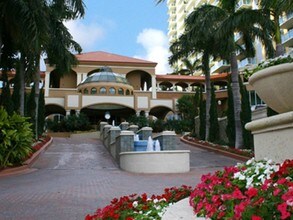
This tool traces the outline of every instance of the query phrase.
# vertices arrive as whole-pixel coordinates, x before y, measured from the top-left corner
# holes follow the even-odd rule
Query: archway
[[[126,77],[128,81],[134,88],[134,90],[144,90],[148,91],[152,86],[152,78],[150,74],[144,71],[138,70],[134,70],[136,71],[132,71],[128,73],[127,73]]]

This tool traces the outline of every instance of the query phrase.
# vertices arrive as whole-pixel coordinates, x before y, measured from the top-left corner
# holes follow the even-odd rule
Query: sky
[[[167,35],[168,19],[166,2],[157,5],[155,0],[84,0],[86,11],[84,18],[82,19],[66,22],[65,24],[74,38],[82,47],[84,52],[103,51],[116,54],[157,62],[156,74],[164,74],[172,72],[167,62],[169,54],[168,49],[169,48]]]

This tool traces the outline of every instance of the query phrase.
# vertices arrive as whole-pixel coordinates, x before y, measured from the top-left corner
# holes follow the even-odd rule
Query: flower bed
[[[213,174],[203,175],[201,181],[190,194],[191,187],[183,186],[179,188],[174,187],[169,189],[165,189],[165,193],[158,196],[153,195],[149,198],[146,194],[125,196],[113,199],[111,203],[102,209],[98,209],[94,215],[86,215],[86,220],[113,220],[117,219],[121,220],[148,219],[160,219],[169,205],[187,197],[190,195],[190,205],[194,208],[195,216],[213,219],[231,219],[235,220],[246,219],[258,220],[265,219],[292,219],[293,213],[293,160],[287,160],[281,164],[277,164],[270,160],[265,160],[257,161],[253,158],[244,164],[238,164],[234,167],[227,167],[222,171],[218,171]]]
[[[243,156],[249,159],[250,158],[254,157],[254,154],[252,150],[248,149],[238,149],[224,145],[216,144],[209,142],[197,139],[197,138],[192,137],[188,136],[184,136],[183,139],[187,141],[196,145],[202,145],[208,147],[209,149],[213,149],[217,151],[220,150],[228,152],[242,156]]]
[[[183,185],[177,189],[177,187],[167,188],[163,191],[165,192],[161,195],[153,195],[149,198],[145,193],[141,195],[137,195],[135,194],[118,198],[114,198],[109,205],[101,209],[98,209],[95,214],[91,215],[87,215],[85,219],[88,220],[125,220],[160,219],[165,211],[166,207],[173,203],[185,198],[189,197],[191,192],[192,188],[188,186]]]
[[[194,207],[194,210],[197,216],[207,217],[213,219],[252,219],[256,220],[265,219],[292,219],[293,213],[293,160],[287,160],[280,165],[268,160],[263,160],[258,162],[252,159],[245,164],[240,164],[234,167],[225,168],[225,171],[218,171],[212,175],[210,174],[202,176],[202,182],[196,186],[190,197],[190,205]]]

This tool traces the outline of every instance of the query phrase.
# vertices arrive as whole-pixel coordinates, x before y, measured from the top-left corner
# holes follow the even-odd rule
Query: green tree
[[[261,10],[256,10],[245,8],[237,10],[238,0],[219,0],[220,7],[215,7],[214,11],[223,11],[226,15],[224,20],[222,20],[221,25],[217,32],[217,37],[223,45],[224,50],[220,52],[229,56],[231,69],[231,77],[233,96],[234,109],[235,131],[235,147],[240,148],[244,147],[242,125],[240,116],[241,108],[241,104],[240,91],[238,77],[239,76],[237,59],[236,54],[240,47],[235,43],[234,37],[235,31],[241,34],[243,38],[245,47],[245,53],[247,57],[253,57],[255,53],[254,41],[256,37],[261,41],[267,50],[267,54],[271,56],[273,53],[272,39],[271,34],[273,33],[274,27],[268,15]]]
[[[205,140],[208,140],[210,128],[210,114],[209,116],[211,101],[211,92],[210,69],[210,57],[217,57],[219,54],[221,44],[218,44],[215,36],[215,32],[219,27],[221,19],[223,19],[225,14],[221,11],[217,11],[211,10],[215,7],[208,5],[204,5],[195,9],[188,17],[185,22],[186,26],[186,30],[182,36],[176,41],[171,45],[170,50],[172,54],[170,58],[170,64],[174,63],[178,60],[183,57],[194,56],[200,53],[202,54],[201,63],[202,61],[201,67],[203,72],[205,76],[206,106],[205,121]]]
[[[229,80],[227,85],[228,99],[227,116],[227,123],[226,132],[228,139],[229,143],[229,146],[235,146],[235,123],[234,118],[235,120],[234,114],[234,110],[233,105],[234,107],[233,100],[233,95],[231,85],[231,80]]]
[[[249,149],[253,149],[254,148],[253,141],[253,137],[250,131],[246,130],[245,128],[245,124],[246,124],[252,120],[251,105],[250,107],[249,95],[247,91],[245,84],[244,86],[241,77],[239,77],[240,90],[241,96],[241,109],[242,107],[241,115],[241,119],[243,130],[243,136],[244,144],[245,148]]]
[[[11,98],[10,85],[9,85],[7,73],[4,70],[4,73],[2,73],[2,79],[3,85],[2,92],[0,98],[0,106],[3,106],[6,111],[9,115],[12,115],[13,113],[13,103]]]
[[[273,21],[275,30],[274,32],[273,39],[276,44],[276,56],[284,55],[285,51],[284,47],[282,44],[281,33],[280,22],[279,18],[283,16],[283,13],[288,13],[292,11],[293,11],[293,1],[291,0],[259,0],[261,8],[265,10],[267,14],[269,14],[271,17]]]
[[[215,94],[215,90],[213,84],[211,86],[211,105],[209,115],[210,113],[210,128],[208,140],[211,142],[214,142],[219,141],[219,125],[218,121],[217,104]]]
[[[206,126],[206,111],[205,106],[206,108],[205,100],[203,98],[203,94],[202,90],[203,90],[201,86],[200,90],[200,94],[199,109],[199,116],[200,122],[199,135],[201,140],[205,140],[206,134],[206,128],[205,130]]]

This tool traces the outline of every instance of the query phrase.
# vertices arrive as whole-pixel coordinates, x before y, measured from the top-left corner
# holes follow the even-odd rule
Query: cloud
[[[100,26],[99,26],[95,23],[91,23],[86,25],[79,20],[74,20],[76,21],[69,21],[65,23],[65,25],[69,30],[74,40],[80,44],[83,50],[83,52],[93,51],[93,50],[97,43],[103,39],[105,35],[105,30]]]
[[[172,71],[168,63],[168,58],[170,55],[168,48],[169,48],[167,35],[165,35],[163,31],[155,29],[145,29],[137,35],[137,43],[141,45],[143,45],[142,46],[144,50],[143,54],[136,55],[135,57],[159,63],[156,67],[156,73],[159,74],[164,74],[168,73]]]

